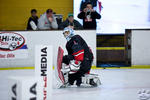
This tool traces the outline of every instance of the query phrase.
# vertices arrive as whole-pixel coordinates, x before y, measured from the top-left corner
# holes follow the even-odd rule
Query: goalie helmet
[[[71,28],[67,27],[65,28],[64,29],[63,34],[64,36],[67,40],[68,42],[74,35],[74,30]]]

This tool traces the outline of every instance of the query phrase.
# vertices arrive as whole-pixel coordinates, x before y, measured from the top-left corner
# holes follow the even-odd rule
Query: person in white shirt
[[[53,29],[58,29],[58,25],[56,19],[56,18],[53,14],[53,10],[51,9],[49,9],[46,11],[47,12],[40,16],[40,18],[38,20],[38,29],[40,30]]]

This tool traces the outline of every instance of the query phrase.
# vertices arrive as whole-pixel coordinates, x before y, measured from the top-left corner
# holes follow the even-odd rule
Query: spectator
[[[89,1],[86,5],[86,8],[82,9],[84,10],[82,11],[78,14],[78,18],[83,19],[83,28],[86,29],[96,29],[96,25],[97,27],[96,23],[96,19],[100,19],[101,17],[101,15],[94,10],[93,9],[92,5]]]
[[[38,18],[36,14],[37,14],[37,10],[36,9],[32,9],[31,12],[31,16],[28,20],[27,26],[27,30],[37,30]]]
[[[58,27],[58,26],[55,16],[54,18],[53,10],[51,9],[49,9],[46,11],[47,12],[42,15],[41,16],[38,21],[38,29],[42,30],[43,29],[57,29]]]
[[[89,1],[91,3],[93,8],[97,6],[97,2],[99,2],[99,0],[82,0],[80,6],[80,11],[84,11],[83,10],[86,6],[86,5]]]
[[[101,11],[103,7],[102,6],[102,2],[99,0],[82,0],[80,6],[80,11],[84,11],[83,10],[86,6],[86,5],[89,1],[92,5],[93,9],[97,11],[99,13],[101,13]]]
[[[63,22],[59,25],[59,29],[64,29],[65,27],[69,27],[73,29],[83,29],[82,25],[76,20],[73,18],[73,14],[69,13],[68,16],[68,18]]]

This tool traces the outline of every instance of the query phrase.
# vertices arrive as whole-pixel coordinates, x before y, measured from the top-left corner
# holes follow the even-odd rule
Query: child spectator
[[[37,14],[37,10],[36,9],[32,9],[31,12],[31,16],[28,20],[27,26],[27,30],[37,30],[38,18],[36,14]]]

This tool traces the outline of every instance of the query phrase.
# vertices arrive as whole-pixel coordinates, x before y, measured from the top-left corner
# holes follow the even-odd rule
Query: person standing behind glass
[[[83,19],[83,28],[86,29],[96,29],[97,24],[96,23],[96,19],[100,19],[101,17],[101,15],[94,10],[91,3],[89,1],[86,5],[86,8],[82,9],[84,10],[82,11],[78,14],[78,18],[81,19]]]

